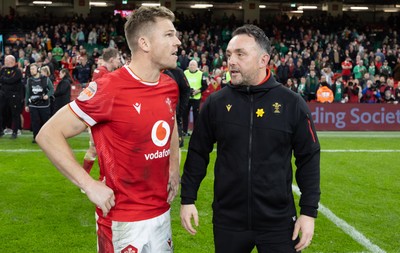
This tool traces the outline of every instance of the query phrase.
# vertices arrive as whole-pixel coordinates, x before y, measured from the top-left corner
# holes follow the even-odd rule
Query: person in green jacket
[[[59,68],[61,65],[61,60],[64,54],[64,52],[62,48],[61,48],[59,43],[58,42],[54,48],[53,48],[52,52],[53,58],[57,61],[58,65],[57,67]]]

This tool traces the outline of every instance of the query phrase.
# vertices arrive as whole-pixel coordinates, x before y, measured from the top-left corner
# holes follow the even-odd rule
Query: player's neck
[[[156,82],[159,80],[161,71],[153,65],[147,63],[147,64],[142,61],[135,61],[133,58],[132,60],[128,66],[131,71],[143,81],[150,82]]]

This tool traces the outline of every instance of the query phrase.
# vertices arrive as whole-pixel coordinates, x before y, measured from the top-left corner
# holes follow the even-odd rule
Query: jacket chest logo
[[[232,106],[231,104],[227,104],[226,107],[227,111],[229,112]]]
[[[272,103],[273,111],[275,114],[280,114],[281,112],[282,105],[276,102],[273,104]]]
[[[265,113],[263,108],[258,108],[256,112],[257,117],[263,117],[264,113]]]

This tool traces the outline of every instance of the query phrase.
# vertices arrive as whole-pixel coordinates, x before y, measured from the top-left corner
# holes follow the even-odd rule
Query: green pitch
[[[400,132],[318,132],[322,148],[321,163],[321,207],[312,244],[305,252],[331,253],[364,252],[400,252],[400,234],[398,230],[400,215]],[[0,139],[0,253],[21,252],[49,252],[81,253],[96,252],[96,244],[94,207],[82,193],[56,170],[37,146],[31,143],[32,133],[26,132],[17,139],[11,141],[7,135]],[[197,203],[200,219],[197,236],[191,236],[180,226],[179,209],[179,199],[175,200],[172,206],[173,239],[176,253],[214,253],[211,222],[212,214],[211,210],[213,173],[211,164],[206,178],[202,184]],[[68,140],[78,159],[82,161],[88,142],[87,133]],[[98,176],[97,164],[92,172],[93,178]],[[182,155],[183,162],[186,156],[186,146]],[[211,163],[215,161],[215,152],[211,157]]]

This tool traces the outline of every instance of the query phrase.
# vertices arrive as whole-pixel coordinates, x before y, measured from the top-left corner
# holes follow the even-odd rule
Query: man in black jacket
[[[22,73],[16,64],[16,60],[14,56],[10,55],[6,55],[5,60],[4,67],[0,71],[0,137],[4,135],[3,128],[3,120],[4,111],[9,107],[11,111],[12,123],[12,133],[11,138],[13,139],[17,138],[17,133],[19,128],[21,124],[21,118],[20,118],[23,94]]]
[[[183,116],[188,104],[191,90],[188,81],[185,76],[183,70],[178,67],[174,69],[172,69],[164,70],[164,73],[168,75],[174,79],[177,83],[179,88],[179,100],[176,111],[176,116],[178,129],[179,139],[179,146],[181,149],[184,145],[183,130]]]
[[[278,83],[267,69],[270,58],[271,46],[269,40],[261,29],[253,25],[246,25],[235,30],[227,48],[227,55],[231,78],[230,84],[218,92],[210,95],[204,104],[189,144],[188,154],[182,178],[181,205],[181,221],[184,228],[193,235],[197,232],[192,225],[191,218],[198,226],[198,213],[194,204],[201,181],[205,177],[210,153],[213,149],[213,144],[217,143],[217,157],[214,169],[215,182],[214,191],[213,214],[215,253],[250,253],[255,246],[259,252],[279,252],[292,253],[300,251],[310,245],[314,231],[314,224],[320,198],[320,148],[310,111],[301,96]],[[296,159],[296,180],[301,192],[300,201],[300,215],[297,219],[292,188],[292,153]]]

